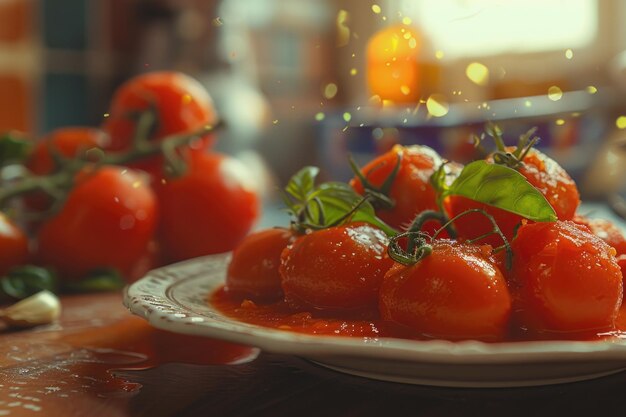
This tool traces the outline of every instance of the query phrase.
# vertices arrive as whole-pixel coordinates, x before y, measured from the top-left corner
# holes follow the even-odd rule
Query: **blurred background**
[[[18,129],[37,137],[65,125],[98,125],[104,120],[112,93],[121,82],[140,72],[168,69],[184,71],[206,84],[226,125],[217,147],[247,159],[280,185],[303,164],[319,164],[326,176],[345,180],[350,174],[345,161],[349,153],[362,162],[396,143],[423,143],[438,149],[444,156],[466,162],[477,155],[469,134],[481,132],[486,121],[500,123],[511,140],[535,125],[542,140],[538,146],[558,160],[580,183],[585,198],[601,198],[623,190],[626,165],[623,157],[626,140],[626,25],[626,2],[615,0],[373,0],[220,0],[0,0],[0,130]]]

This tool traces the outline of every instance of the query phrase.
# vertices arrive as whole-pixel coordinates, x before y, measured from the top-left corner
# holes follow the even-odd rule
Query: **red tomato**
[[[113,151],[125,151],[131,147],[136,127],[136,120],[133,116],[154,106],[158,114],[155,128],[149,140],[159,140],[174,134],[190,133],[217,122],[217,117],[211,97],[203,86],[196,80],[182,73],[165,71],[142,74],[131,79],[118,88],[113,97],[108,116],[102,127],[111,136],[111,141],[107,149]],[[163,158],[156,157],[131,164],[131,166],[149,172],[159,180],[162,176],[161,167]],[[204,149],[214,142],[214,134],[209,134],[192,144],[193,149]]]
[[[416,145],[407,147],[396,145],[388,152],[375,159],[362,168],[361,171],[367,180],[375,187],[380,187],[391,174],[398,161],[398,156],[401,155],[400,167],[389,191],[388,195],[394,203],[392,208],[377,208],[376,215],[391,226],[397,229],[404,229],[411,224],[417,214],[425,210],[437,210],[436,193],[429,180],[434,171],[441,165],[442,161],[439,155],[429,147]],[[360,194],[364,194],[365,190],[360,180],[355,177],[350,181],[350,185]],[[440,225],[432,223],[426,231],[432,234]]]
[[[75,186],[68,196],[61,211],[42,225],[38,235],[38,255],[41,263],[55,268],[62,279],[75,280],[83,277],[92,270],[101,267],[112,267],[126,275],[134,268],[134,264],[142,257],[155,231],[157,211],[156,199],[144,176],[122,167],[104,166],[95,171],[82,171],[77,178]]]
[[[394,262],[386,254],[388,239],[382,231],[366,223],[357,222],[313,232],[299,238],[283,252],[280,272],[286,301],[295,308],[312,308],[322,310],[375,310],[377,303],[379,286],[385,273]]]
[[[50,154],[50,148],[53,148],[63,156],[70,158],[78,156],[79,152],[88,150],[95,147],[102,148],[107,147],[109,139],[105,133],[97,129],[82,127],[65,127],[53,131],[36,144],[26,164],[30,171],[37,175],[44,175],[50,173],[55,169],[53,160]]]
[[[26,263],[29,257],[29,243],[26,234],[6,216],[0,212],[0,276],[4,275],[7,271],[13,267],[21,265]]]
[[[522,164],[518,170],[527,180],[543,194],[555,210],[558,218],[562,220],[571,220],[574,216],[580,202],[578,190],[575,183],[562,167],[549,157],[533,148],[524,159]],[[513,239],[515,228],[522,222],[522,217],[500,209],[476,202],[464,197],[456,196],[450,196],[444,203],[447,214],[451,218],[471,209],[482,209],[493,216],[502,232],[509,240]],[[477,237],[487,233],[494,228],[492,223],[484,216],[479,213],[470,213],[457,220],[454,224],[460,237],[469,239]],[[479,241],[497,247],[503,244],[500,237],[495,234]]]
[[[622,277],[623,287],[626,283],[624,283],[624,279],[626,279],[626,254],[622,254],[617,257],[617,262],[620,267],[622,273]]]
[[[264,230],[248,235],[234,251],[226,274],[226,291],[233,294],[249,297],[255,301],[278,299],[283,295],[279,270],[281,253],[296,236],[290,229],[274,228]]]
[[[188,171],[181,177],[172,179],[156,187],[160,210],[160,242],[164,257],[170,262],[233,250],[249,232],[259,216],[260,202],[250,173],[242,163],[231,157],[215,153],[192,153],[188,161]]]
[[[83,152],[95,147],[100,148],[106,147],[108,142],[108,136],[103,132],[97,129],[82,127],[65,127],[53,131],[36,144],[26,163],[27,168],[35,175],[44,175],[49,174],[57,169],[50,153],[51,147],[61,155],[68,158],[73,158],[78,156],[80,152]],[[25,199],[26,206],[32,210],[41,211],[49,209],[51,204],[51,198],[42,192],[32,192]],[[37,229],[37,222],[31,222],[28,227]]]
[[[592,233],[603,240],[612,247],[616,249],[618,255],[626,254],[626,239],[620,229],[614,224],[608,220],[599,218],[593,219],[585,218],[587,217],[576,215],[573,220],[575,223],[587,226]]]
[[[436,240],[433,245],[433,252],[410,267],[397,263],[385,275],[380,291],[380,310],[382,318],[408,327],[424,336],[451,340],[474,339],[488,341],[495,341],[503,339],[508,329],[511,310],[511,298],[504,277],[490,255],[491,247],[463,244],[447,240]]]
[[[569,221],[563,222],[559,221],[554,223],[540,223],[528,224],[520,228],[517,238],[513,242],[514,260],[510,278],[514,299],[514,307],[518,324],[521,328],[537,334],[546,333],[575,333],[596,332],[613,328],[622,300],[622,275],[615,258],[615,250],[600,239],[590,233],[587,228]]]

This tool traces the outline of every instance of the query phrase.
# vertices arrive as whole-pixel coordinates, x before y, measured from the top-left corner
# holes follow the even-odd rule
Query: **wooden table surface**
[[[143,319],[133,316],[122,306],[120,294],[93,294],[63,297],[63,316],[58,324],[17,332],[5,332],[0,335],[0,416],[101,416],[105,417],[132,416],[373,416],[392,415],[456,417],[469,415],[492,416],[626,416],[626,372],[591,381],[543,387],[512,389],[451,389],[414,386],[373,381],[328,371],[299,358],[264,354],[256,349],[198,337],[184,336],[153,329]]]

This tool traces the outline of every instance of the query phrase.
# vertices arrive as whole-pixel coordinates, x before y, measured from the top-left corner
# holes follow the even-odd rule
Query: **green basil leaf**
[[[501,165],[489,163],[481,160],[472,162],[464,167],[458,178],[454,181],[445,194],[462,196],[492,206],[517,214],[527,219],[539,222],[549,222],[558,220],[555,211],[540,191],[530,184],[523,175],[514,169]]]
[[[306,166],[293,175],[285,188],[286,192],[297,200],[306,201],[310,193],[313,192],[315,180],[319,172],[319,168],[312,166]]]
[[[311,198],[317,199],[321,204],[321,208],[316,205],[312,205],[313,210],[323,210],[323,214],[324,222],[320,226],[326,227],[339,221],[354,209],[362,198],[347,184],[336,182],[328,182],[322,184],[311,194]]]
[[[320,201],[324,211],[324,216],[325,224],[320,224],[321,227],[328,227],[335,224],[340,221],[353,210],[354,212],[351,217],[351,221],[362,221],[378,227],[390,236],[396,235],[397,231],[382,221],[375,214],[375,210],[369,201],[363,201],[363,197],[357,193],[347,184],[339,182],[328,182],[320,185],[312,195]]]
[[[362,207],[356,212],[352,218],[353,221],[362,221],[377,227],[383,231],[387,236],[396,236],[399,232],[384,222],[376,216],[373,207],[368,202],[368,205]]]
[[[22,299],[39,292],[43,290],[47,290],[53,292],[57,292],[57,280],[55,274],[46,268],[30,265],[26,265],[10,269],[6,276],[0,278],[0,288],[4,294],[12,298],[18,299]]]

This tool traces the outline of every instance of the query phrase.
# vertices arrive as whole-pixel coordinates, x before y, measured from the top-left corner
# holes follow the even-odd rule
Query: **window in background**
[[[586,47],[595,40],[598,30],[598,0],[450,0],[426,1],[400,0],[398,6],[403,15],[410,17],[424,32],[437,50],[445,51],[444,58],[476,57],[506,53],[525,53]]]
[[[609,83],[608,62],[625,46],[620,36],[621,18],[624,14],[623,2],[590,0],[453,0],[388,0],[383,10],[388,19],[378,23],[381,28],[393,21],[408,22],[420,32],[424,45],[419,54],[424,63],[438,63],[441,67],[441,83],[435,87],[441,91],[463,90],[463,99],[474,101],[544,94],[551,85],[558,85],[565,91],[584,89],[589,85],[605,85]],[[475,60],[489,70],[489,83],[478,86],[464,76],[467,66]]]

